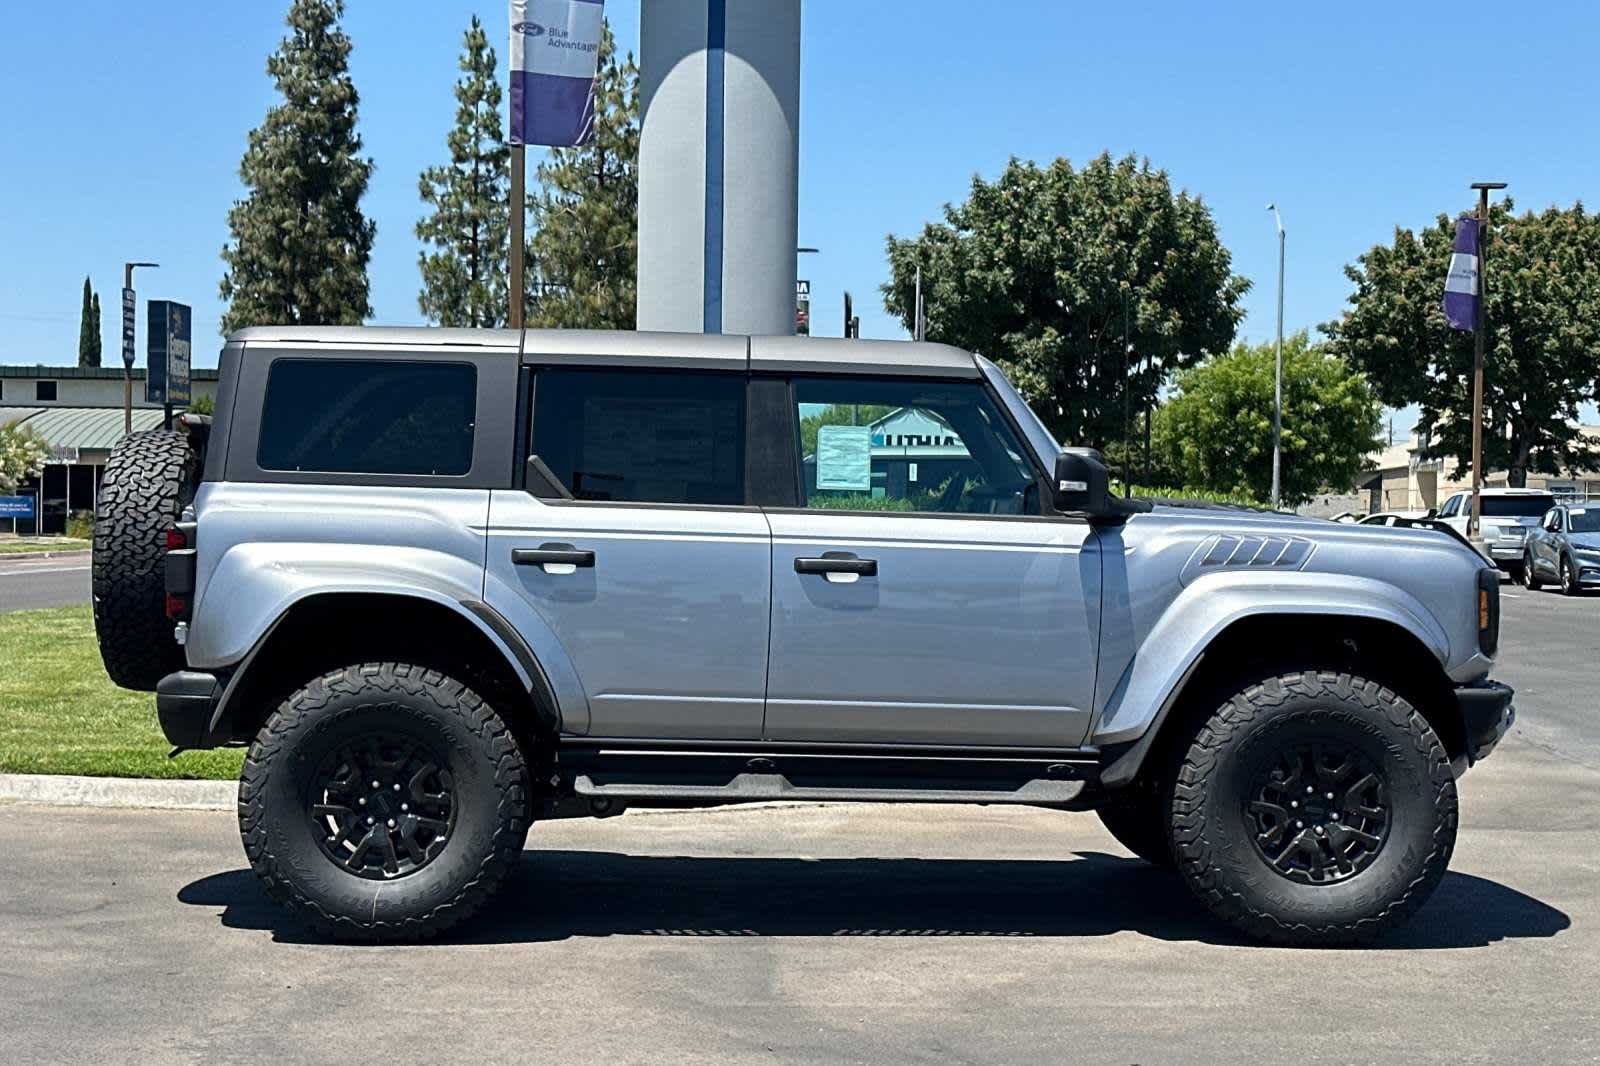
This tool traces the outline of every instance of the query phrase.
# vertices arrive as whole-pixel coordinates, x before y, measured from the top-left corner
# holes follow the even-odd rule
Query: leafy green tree
[[[1595,398],[1600,371],[1600,217],[1587,213],[1582,205],[1515,216],[1510,198],[1492,208],[1488,247],[1483,447],[1486,470],[1509,470],[1511,485],[1523,486],[1528,471],[1551,473],[1592,462],[1596,453],[1578,430],[1580,405]],[[1344,271],[1356,287],[1343,318],[1323,326],[1333,350],[1367,373],[1383,403],[1396,407],[1414,403],[1422,409],[1417,428],[1429,457],[1453,457],[1456,477],[1470,470],[1474,335],[1449,328],[1442,315],[1442,292],[1452,248],[1455,221],[1442,214],[1420,234],[1397,227],[1392,244],[1375,246]]]
[[[912,327],[915,271],[922,267],[928,338],[975,350],[1001,363],[1061,442],[1102,447],[1122,436],[1126,407],[1136,414],[1152,403],[1171,372],[1227,350],[1243,313],[1238,303],[1250,283],[1231,273],[1231,260],[1205,203],[1183,191],[1174,194],[1166,173],[1130,156],[1116,161],[1105,153],[1078,170],[1062,158],[1045,167],[1013,159],[993,184],[974,177],[968,201],[944,208],[944,222],[928,224],[918,238],[887,238],[891,280],[882,289],[887,309]]]
[[[478,17],[474,15],[466,32],[460,62],[463,75],[454,86],[458,105],[456,124],[447,137],[451,163],[425,170],[418,181],[422,201],[432,207],[432,214],[418,223],[415,230],[425,247],[418,259],[423,283],[419,298],[420,309],[427,318],[444,326],[499,327],[507,320],[507,267],[509,220],[509,148],[504,144],[500,108],[503,92],[496,72],[497,58]]]
[[[528,261],[530,324],[545,327],[633,329],[636,323],[639,112],[637,67],[630,52],[623,61],[617,58],[614,39],[607,24],[603,34],[595,94],[594,135],[586,146],[551,150],[548,160],[540,164],[535,177],[542,189],[530,198]]]
[[[227,268],[219,292],[229,306],[222,318],[222,333],[257,324],[358,324],[370,314],[368,267],[376,227],[359,208],[374,166],[360,155],[362,141],[356,130],[359,97],[348,72],[351,41],[339,26],[344,0],[293,0],[286,20],[290,31],[266,65],[283,100],[269,110],[262,125],[251,132],[239,173],[250,194],[234,204],[227,217],[233,241],[221,252]]]
[[[1275,365],[1275,345],[1237,345],[1232,351],[1178,374],[1173,395],[1155,412],[1153,434],[1160,477],[1173,484],[1259,500],[1270,499]],[[1322,346],[1311,345],[1304,330],[1284,340],[1281,499],[1291,505],[1305,501],[1325,487],[1347,490],[1380,444],[1381,411],[1369,380]]]
[[[101,349],[99,326],[98,298],[92,291],[90,279],[86,276],[83,287],[78,360],[78,367],[100,367]]]

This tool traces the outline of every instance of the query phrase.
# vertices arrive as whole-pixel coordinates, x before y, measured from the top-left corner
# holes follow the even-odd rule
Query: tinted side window
[[[851,510],[1004,515],[1039,514],[1038,483],[1016,436],[980,383],[855,379],[798,379],[795,388],[805,507]]]
[[[577,500],[724,505],[744,504],[745,379],[742,375],[667,371],[590,371],[546,369],[536,375],[531,448]]]
[[[468,364],[363,360],[281,359],[271,366],[262,413],[257,462],[263,470],[456,476],[466,475],[472,466],[477,370]]]

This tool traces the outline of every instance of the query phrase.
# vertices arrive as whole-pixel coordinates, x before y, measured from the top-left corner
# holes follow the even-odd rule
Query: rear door
[[[1101,561],[1088,525],[1039,514],[1043,475],[982,382],[843,377],[794,379],[788,432],[800,469],[800,508],[768,508],[773,534],[773,613],[765,734],[775,740],[984,745],[1076,745],[1086,735],[1095,686]]]
[[[738,371],[547,365],[532,373],[529,434],[524,454],[539,457],[525,477],[527,490],[494,492],[488,534],[486,601],[528,632],[536,651],[541,639],[555,644],[545,652],[570,667],[587,703],[588,721],[564,706],[564,729],[602,737],[751,739],[761,735],[769,621],[771,561],[769,527],[759,508],[745,503],[746,384],[741,353]]]

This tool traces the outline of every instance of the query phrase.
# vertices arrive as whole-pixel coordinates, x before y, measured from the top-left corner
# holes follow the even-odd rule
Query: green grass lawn
[[[119,689],[105,675],[95,640],[90,606],[0,613],[0,772],[167,778],[236,778],[243,754],[236,749],[184,753],[171,760],[156,718],[154,695]]]
[[[36,540],[20,540],[0,539],[0,555],[6,555],[51,552],[90,550],[91,542],[87,540],[66,538],[47,538]]]

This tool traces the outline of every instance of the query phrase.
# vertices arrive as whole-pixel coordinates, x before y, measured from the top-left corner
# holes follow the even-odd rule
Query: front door
[[[1041,473],[981,382],[801,378],[794,385],[804,507],[767,511],[773,534],[773,604],[765,734],[771,739],[975,745],[1072,746],[1084,741],[1094,693],[1101,572],[1097,544],[1087,524],[1040,515]]]
[[[539,456],[526,492],[499,490],[492,493],[485,600],[522,629],[549,671],[577,680],[588,714],[563,704],[564,729],[599,737],[755,739],[762,725],[769,618],[771,549],[767,522],[758,508],[744,506],[745,379],[743,374],[550,368],[538,372],[534,386],[529,454]]]

